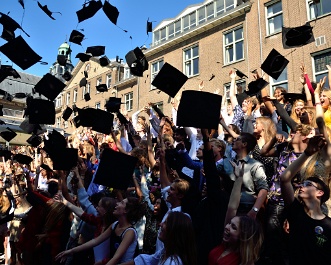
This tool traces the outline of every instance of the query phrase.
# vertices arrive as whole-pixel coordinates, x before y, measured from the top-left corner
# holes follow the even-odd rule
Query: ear
[[[321,201],[321,197],[324,195],[324,191],[320,190],[317,190],[317,195],[316,195]]]

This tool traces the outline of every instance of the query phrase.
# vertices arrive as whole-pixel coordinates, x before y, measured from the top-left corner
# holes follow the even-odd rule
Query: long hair
[[[323,89],[321,92],[321,93],[324,92],[325,93],[327,98],[328,98],[330,103],[331,103],[331,90],[327,89]],[[328,109],[331,109],[331,104],[329,104]]]
[[[296,115],[295,108],[296,104],[300,102],[301,103],[303,103],[305,107],[305,102],[301,99],[299,99],[295,101],[292,106],[292,109],[290,117],[297,123],[301,123],[300,118],[297,114]]]
[[[240,216],[239,231],[240,229],[239,248],[239,252],[241,260],[241,265],[251,264],[255,263],[258,259],[260,254],[261,247],[263,242],[263,234],[262,229],[259,223],[255,220],[249,217],[245,216]]]
[[[116,206],[117,200],[113,198],[109,197],[104,197],[100,199],[101,206],[105,209],[106,212],[104,216],[103,215],[103,220],[106,230],[114,221],[115,223],[116,218],[114,217],[113,212]]]
[[[138,198],[134,197],[127,197],[128,202],[126,204],[126,209],[127,213],[126,216],[129,223],[134,224],[136,223],[142,218],[146,211],[146,207],[145,203],[140,201]]]
[[[4,195],[4,189],[0,188],[0,214],[2,215],[6,213],[10,207],[11,203],[10,204],[10,200],[9,200],[7,195]]]
[[[262,123],[264,131],[264,139],[266,143],[270,141],[276,134],[277,128],[276,130],[276,126],[270,117],[263,117],[258,117],[256,120],[260,121]]]
[[[166,226],[164,246],[165,246],[165,254],[163,258],[163,263],[167,258],[172,257],[175,259],[179,257],[184,265],[197,265],[197,252],[195,239],[195,235],[191,219],[185,214],[180,212],[170,212],[166,220]]]

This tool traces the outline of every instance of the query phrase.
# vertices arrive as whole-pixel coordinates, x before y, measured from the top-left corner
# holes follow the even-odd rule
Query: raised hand
[[[304,152],[306,155],[310,156],[321,150],[327,143],[323,135],[318,135],[309,139],[309,141],[307,147]]]
[[[238,164],[238,166],[235,162],[231,161],[230,162],[234,170],[234,176],[235,174],[236,178],[243,177],[244,173],[244,167],[245,163],[240,161]]]

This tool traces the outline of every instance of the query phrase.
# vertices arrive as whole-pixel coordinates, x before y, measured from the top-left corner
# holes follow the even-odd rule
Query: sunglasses
[[[299,186],[306,187],[314,187],[319,190],[320,190],[318,187],[309,181],[305,181]]]

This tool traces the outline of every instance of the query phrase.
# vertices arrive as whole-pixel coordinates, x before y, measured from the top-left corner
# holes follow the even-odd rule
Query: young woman
[[[93,247],[110,238],[110,260],[104,260],[95,264],[104,264],[111,265],[132,260],[136,251],[137,243],[137,233],[133,227],[134,224],[144,215],[145,209],[145,205],[136,198],[134,197],[129,197],[119,202],[118,202],[113,213],[119,220],[115,222],[104,231],[101,235],[94,239],[89,241],[82,245],[60,253],[56,256],[56,260],[64,261],[70,255]]]

